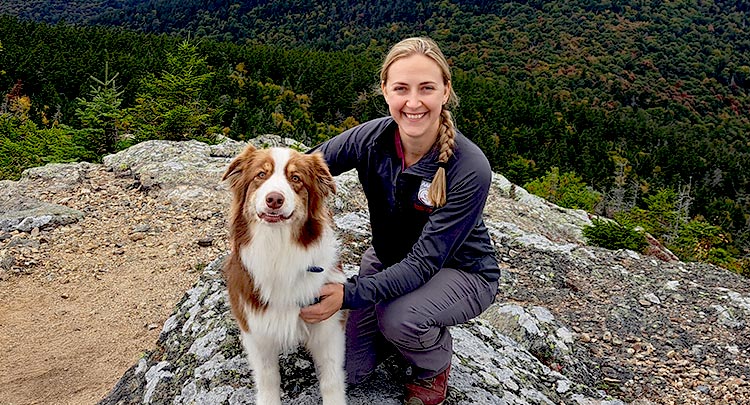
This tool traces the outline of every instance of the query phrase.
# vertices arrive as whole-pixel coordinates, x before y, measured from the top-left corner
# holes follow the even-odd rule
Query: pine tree
[[[104,79],[89,76],[97,84],[90,86],[90,100],[77,98],[78,107],[75,112],[83,127],[93,130],[89,149],[100,155],[115,151],[117,143],[120,139],[119,129],[124,112],[120,109],[123,92],[118,90],[115,80],[119,73],[115,73],[111,78],[109,74],[109,64],[105,63]]]
[[[135,136],[135,142],[151,139],[180,140],[194,139],[211,142],[214,133],[220,132],[218,127],[214,125],[214,117],[218,116],[217,111],[210,106],[203,91],[212,83],[214,75],[207,63],[207,58],[199,54],[196,45],[187,40],[179,45],[176,51],[167,55],[165,69],[158,75],[150,74],[141,82],[141,90],[136,99],[136,105],[129,110],[128,124],[132,126]]]

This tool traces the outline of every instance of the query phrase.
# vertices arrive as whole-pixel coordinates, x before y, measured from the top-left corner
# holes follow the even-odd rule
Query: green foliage
[[[228,111],[234,115],[230,128],[235,137],[242,139],[249,139],[263,134],[272,133],[291,138],[308,145],[314,145],[327,139],[357,124],[354,118],[348,117],[338,126],[331,124],[324,124],[316,122],[311,111],[311,99],[309,95],[295,93],[292,89],[271,83],[265,83],[247,76],[248,72],[244,63],[239,63],[228,77],[236,87],[232,89],[237,95]]]
[[[75,112],[83,127],[91,129],[92,133],[101,132],[102,136],[96,139],[91,139],[87,143],[87,149],[99,155],[115,152],[115,146],[118,140],[122,117],[125,113],[121,110],[122,92],[118,90],[115,81],[118,74],[109,77],[109,68],[108,63],[105,67],[104,79],[100,80],[92,76],[90,77],[98,86],[91,86],[90,99],[77,98],[78,107]]]
[[[687,197],[684,192],[680,192],[670,189],[663,188],[643,197],[646,208],[635,207],[628,211],[618,213],[614,216],[619,222],[635,226],[640,226],[647,232],[664,241],[668,244],[676,238],[686,227],[690,220],[685,203]],[[689,256],[683,258],[689,261]]]
[[[654,193],[644,197],[646,208],[635,207],[629,211],[621,212],[616,215],[617,220],[629,227],[640,227],[661,241],[681,260],[706,262],[721,266],[741,274],[750,275],[748,259],[738,259],[741,254],[737,247],[733,244],[731,235],[719,226],[711,224],[699,216],[691,220],[687,216],[685,207],[680,204],[680,193],[670,189],[661,189]]]
[[[619,213],[614,217],[621,223],[642,227],[645,231],[657,237],[672,234],[678,229],[681,224],[677,223],[677,217],[675,207],[676,194],[674,190],[668,189],[660,189],[656,193],[645,196],[643,200],[646,205],[646,208],[635,207],[629,211]]]
[[[682,260],[706,262],[726,268],[739,274],[750,277],[750,257],[738,258],[739,253],[733,244],[731,236],[719,226],[712,225],[701,218],[692,220],[679,230],[676,238],[666,246]]]
[[[598,202],[601,201],[601,194],[593,190],[578,176],[573,172],[559,173],[559,168],[553,167],[546,175],[530,182],[524,185],[524,188],[531,193],[544,198],[553,203],[565,208],[582,209],[591,213]]]
[[[159,75],[150,74],[141,81],[141,88],[134,107],[128,110],[128,115],[125,121],[126,127],[134,133],[135,138],[124,142],[123,146],[151,139],[159,139],[179,141],[193,139],[210,142],[214,139],[214,134],[221,131],[217,123],[220,113],[209,104],[205,90],[210,84],[214,75],[208,66],[206,58],[198,53],[197,47],[189,41],[183,41],[177,48],[175,52],[167,54],[164,69]]]
[[[712,225],[700,219],[694,219],[681,228],[678,233],[676,238],[669,243],[667,247],[682,260],[689,261],[698,261],[707,262],[725,267],[734,262],[732,253],[731,240],[729,236],[720,227]]]
[[[648,244],[645,235],[641,232],[630,226],[620,224],[615,221],[593,218],[591,226],[584,227],[583,234],[590,244],[609,249],[629,249],[638,252],[644,252]]]
[[[503,174],[511,181],[515,184],[527,184],[537,177],[536,175],[537,171],[535,162],[532,160],[523,158],[522,156],[514,155],[509,160]]]
[[[76,130],[65,127],[56,127],[39,129],[32,121],[22,121],[7,114],[0,114],[0,179],[8,179],[17,180],[25,169],[50,163],[57,163],[92,160],[97,157],[80,144],[92,135],[88,130]]]

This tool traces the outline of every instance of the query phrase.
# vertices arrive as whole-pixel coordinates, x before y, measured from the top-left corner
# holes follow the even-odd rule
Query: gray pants
[[[383,360],[394,348],[410,363],[415,366],[415,377],[420,378],[430,378],[445,370],[450,364],[452,356],[452,338],[447,327],[465,322],[477,316],[493,302],[497,291],[498,282],[489,282],[480,275],[444,267],[424,285],[408,294],[367,307],[350,311],[346,325],[346,362],[347,382],[353,384],[361,382],[374,370],[379,360]],[[374,249],[370,248],[363,254],[359,275],[364,276],[383,270],[383,266],[375,254]]]

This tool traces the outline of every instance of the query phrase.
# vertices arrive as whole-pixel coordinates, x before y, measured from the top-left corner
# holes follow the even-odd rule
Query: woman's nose
[[[419,107],[420,103],[418,95],[414,92],[410,92],[408,96],[406,102],[407,106],[410,107]]]

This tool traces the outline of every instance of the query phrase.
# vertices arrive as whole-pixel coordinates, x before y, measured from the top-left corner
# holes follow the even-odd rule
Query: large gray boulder
[[[221,261],[220,257],[206,268],[199,282],[187,292],[174,313],[165,323],[155,350],[143,358],[127,372],[101,404],[166,404],[254,404],[252,373],[238,338],[238,330],[230,313],[224,281],[220,273]],[[616,404],[622,402],[595,400],[600,394],[571,380],[543,364],[516,341],[500,333],[486,321],[478,320],[450,329],[454,339],[454,354],[448,404],[553,404],[566,403],[589,404]],[[284,404],[320,404],[313,363],[307,354],[301,351],[282,357]],[[353,405],[400,404],[399,370],[387,361],[368,382],[348,390],[349,403]]]
[[[30,232],[36,229],[46,229],[70,224],[79,221],[85,213],[67,207],[63,205],[43,202],[30,193],[25,193],[18,188],[20,182],[33,182],[37,185],[36,192],[49,189],[64,189],[78,183],[92,164],[86,163],[77,164],[51,164],[25,170],[19,182],[10,181],[6,180],[0,181],[0,234],[13,231]]]

